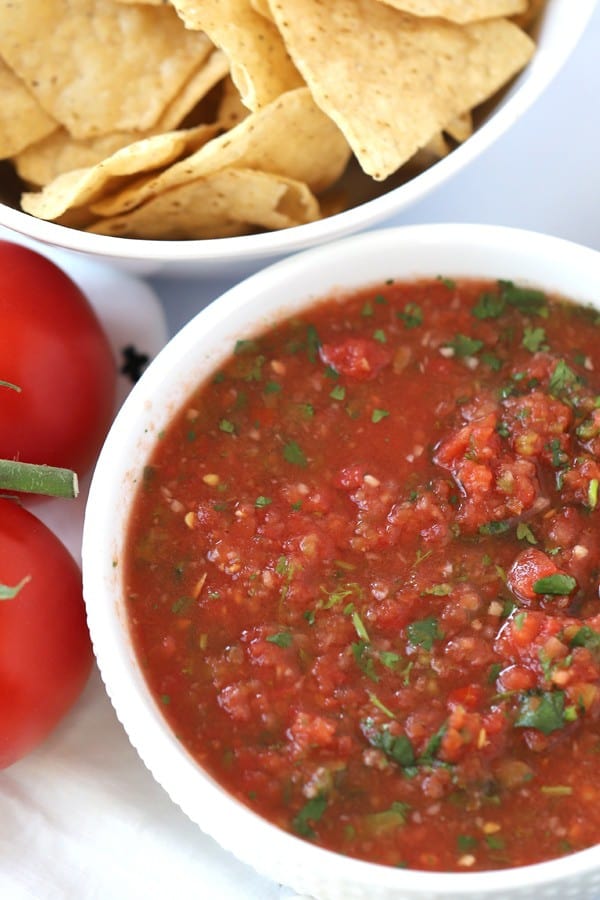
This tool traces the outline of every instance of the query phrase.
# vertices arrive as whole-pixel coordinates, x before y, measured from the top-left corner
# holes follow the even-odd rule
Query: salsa
[[[343,854],[392,866],[451,871],[492,869],[541,862],[600,842],[600,316],[596,311],[508,282],[440,279],[387,283],[328,300],[236,345],[228,362],[196,391],[158,440],[133,506],[123,571],[131,633],[147,682],[172,729],[192,756],[241,801],[284,830]]]

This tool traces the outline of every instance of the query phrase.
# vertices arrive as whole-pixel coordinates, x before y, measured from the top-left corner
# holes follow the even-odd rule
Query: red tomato
[[[116,382],[116,366],[108,340],[89,302],[69,277],[50,261],[28,248],[0,241],[0,380],[20,387],[20,393],[0,385],[0,457],[69,468],[81,474],[92,465],[113,416]]]
[[[77,699],[88,678],[93,658],[82,596],[81,576],[77,565],[59,539],[37,518],[13,501],[0,498],[0,583],[3,596],[8,588],[23,584],[16,595],[0,601],[0,769],[8,766],[26,754],[44,739]]]

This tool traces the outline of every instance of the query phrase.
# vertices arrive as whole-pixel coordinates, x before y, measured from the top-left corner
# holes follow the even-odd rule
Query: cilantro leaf
[[[447,342],[445,345],[453,350],[456,357],[461,358],[469,357],[473,356],[483,348],[484,342],[480,340],[472,338],[463,334],[457,334],[452,341]]]
[[[502,295],[485,292],[480,295],[476,305],[471,311],[473,316],[480,319],[498,318],[503,312],[505,308],[505,301]]]
[[[502,296],[506,303],[517,309],[522,313],[529,314],[545,315],[547,312],[547,300],[544,292],[536,289],[518,287],[513,282],[500,279],[498,283],[501,290]]]
[[[423,321],[423,313],[421,308],[417,304],[408,302],[405,306],[403,311],[397,313],[398,318],[402,320],[407,329],[411,329],[420,326]]]
[[[521,699],[520,714],[513,726],[520,728],[533,728],[545,734],[549,734],[565,726],[565,696],[563,691],[555,690],[525,694]]]
[[[291,646],[293,639],[292,634],[288,632],[280,632],[266,637],[266,640],[282,648],[287,648]]]
[[[521,345],[534,354],[544,346],[546,339],[546,333],[544,328],[538,326],[537,328],[525,326]]]
[[[371,720],[367,720],[364,724],[363,732],[371,745],[376,748],[382,750],[387,757],[402,767],[410,767],[415,765],[416,760],[413,748],[409,739],[405,734],[395,735],[391,734],[387,725],[378,731],[373,730]]]
[[[310,799],[295,816],[292,821],[292,826],[295,831],[302,836],[311,838],[315,836],[314,830],[310,823],[319,821],[327,807],[327,798],[323,795],[319,795]]]
[[[439,628],[436,617],[431,616],[424,619],[415,621],[408,625],[406,630],[409,642],[415,646],[421,646],[427,650],[431,649],[435,640],[443,638],[444,634]]]
[[[307,465],[307,460],[304,453],[296,441],[291,440],[284,445],[283,452],[284,459],[289,463],[304,467]]]

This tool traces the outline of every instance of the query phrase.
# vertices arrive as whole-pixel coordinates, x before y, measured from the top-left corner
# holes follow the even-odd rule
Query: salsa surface
[[[260,336],[239,342],[228,364],[194,394],[158,442],[133,506],[124,572],[131,631],[148,683],[175,733],[193,756],[240,800],[277,825],[321,846],[378,863],[430,870],[476,870],[528,864],[578,850],[600,842],[600,607],[598,593],[600,558],[600,320],[597,312],[508,283],[437,279],[409,283],[391,282],[324,303]]]

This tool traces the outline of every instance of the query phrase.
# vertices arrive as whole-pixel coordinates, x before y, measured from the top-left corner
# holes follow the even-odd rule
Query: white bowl
[[[551,862],[489,873],[445,874],[394,869],[343,857],[319,848],[277,829],[231,797],[189,757],[167,726],[148,689],[133,650],[128,631],[119,566],[130,507],[145,464],[160,432],[197,384],[207,379],[229,356],[236,340],[255,334],[281,316],[309,307],[316,299],[337,290],[374,284],[388,279],[443,275],[509,279],[600,306],[600,253],[555,238],[507,228],[469,225],[433,225],[391,229],[348,238],[286,259],[242,282],[200,313],[172,339],[147,370],[126,401],[105,443],[93,479],[84,523],[83,552],[84,592],[92,637],[99,666],[114,707],[140,757],[174,801],[205,831],[244,861],[271,878],[322,900],[437,900],[443,898],[555,898],[591,898],[600,894],[600,855],[596,847]]]
[[[165,241],[130,239],[91,234],[35,218],[5,204],[0,204],[0,225],[49,244],[103,258],[114,265],[142,274],[162,273],[172,275],[204,274],[214,276],[241,277],[267,263],[290,253],[356,232],[381,222],[402,211],[444,183],[494,142],[524,114],[550,83],[573,51],[596,6],[596,0],[549,0],[536,32],[537,50],[531,63],[513,82],[467,141],[428,169],[396,188],[393,177],[382,184],[373,183],[365,190],[365,179],[361,179],[358,195],[353,178],[348,183],[352,206],[345,211],[323,220],[289,229],[246,236],[198,241]]]

